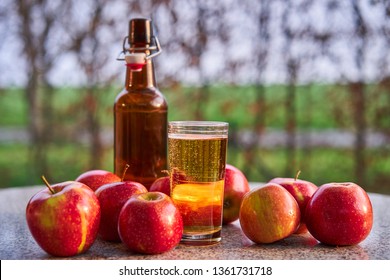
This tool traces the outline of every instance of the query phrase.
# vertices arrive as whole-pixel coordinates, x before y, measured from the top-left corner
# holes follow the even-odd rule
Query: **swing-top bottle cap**
[[[162,50],[159,42],[157,37],[153,33],[153,25],[151,19],[141,18],[134,18],[129,21],[129,34],[123,40],[123,49],[118,56],[116,60],[126,60],[124,56],[130,56],[138,52],[150,52],[146,55],[146,59],[150,59],[160,54]]]
[[[151,44],[153,35],[153,29],[152,22],[150,19],[142,18],[135,18],[130,20],[129,25],[129,30],[128,43],[131,45],[140,43],[143,44]]]

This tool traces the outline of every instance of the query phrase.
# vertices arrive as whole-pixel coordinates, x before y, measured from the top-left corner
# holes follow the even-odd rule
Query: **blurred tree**
[[[53,88],[50,82],[49,74],[53,69],[55,64],[56,58],[60,53],[62,49],[62,42],[53,40],[58,27],[56,19],[62,16],[67,7],[67,1],[54,1],[42,0],[38,1],[16,0],[13,4],[15,5],[16,15],[18,19],[18,35],[23,44],[22,57],[26,60],[27,84],[25,88],[25,98],[28,105],[28,128],[30,139],[33,167],[33,172],[39,174],[48,173],[46,152],[47,145],[50,141],[54,124],[52,123],[53,115],[52,107],[53,93]]]
[[[297,148],[296,131],[297,126],[296,93],[296,89],[301,61],[300,53],[299,55],[294,54],[293,47],[297,40],[302,36],[304,31],[300,29],[293,29],[292,26],[293,17],[297,20],[301,19],[296,17],[296,12],[290,12],[293,11],[300,11],[304,13],[308,12],[306,7],[300,9],[294,6],[294,1],[285,1],[284,9],[282,15],[281,27],[284,38],[284,42],[283,53],[287,76],[287,82],[285,104],[285,115],[286,119],[285,124],[285,128],[287,133],[286,146],[286,154],[285,177],[293,177],[294,174],[297,168],[297,156],[296,152]]]
[[[275,176],[272,171],[268,168],[263,159],[256,151],[259,147],[262,135],[265,129],[265,122],[267,114],[266,97],[266,85],[264,75],[268,62],[271,39],[272,33],[271,35],[270,24],[272,20],[272,14],[271,9],[272,1],[265,0],[254,6],[253,1],[246,1],[244,6],[245,16],[250,18],[253,23],[255,31],[248,35],[253,38],[254,46],[253,52],[247,57],[252,60],[256,71],[256,76],[254,80],[255,98],[253,106],[251,111],[253,115],[254,123],[252,128],[255,135],[247,145],[244,151],[244,155],[246,164],[244,168],[244,172],[249,175],[254,172],[260,172],[260,176],[267,178],[271,178]]]
[[[366,93],[365,82],[366,80],[364,74],[366,65],[365,64],[367,49],[368,39],[370,31],[368,27],[362,12],[359,1],[355,0],[351,0],[351,5],[353,17],[353,22],[354,34],[356,37],[356,47],[353,54],[354,56],[354,61],[358,76],[356,81],[351,82],[349,87],[350,91],[351,102],[353,109],[353,119],[355,127],[355,145],[354,149],[355,161],[355,175],[357,183],[366,186],[366,162],[365,158],[366,146]]]
[[[198,86],[194,90],[190,100],[186,102],[194,104],[188,108],[193,109],[193,119],[198,120],[203,120],[206,118],[204,108],[209,99],[210,78],[208,74],[205,54],[210,48],[210,43],[219,33],[219,29],[221,22],[221,16],[224,12],[224,5],[215,6],[212,2],[203,0],[197,1],[185,1],[171,0],[169,1],[163,1],[170,11],[169,16],[170,26],[171,32],[164,45],[168,50],[174,50],[175,53],[183,55],[185,63],[185,68],[179,67],[173,72],[177,75],[174,79],[180,77],[179,72],[188,73],[189,76],[193,76]]]
[[[107,90],[118,76],[118,71],[107,72],[105,68],[109,60],[115,59],[114,54],[110,52],[111,46],[115,44],[119,50],[124,37],[127,35],[126,30],[128,22],[122,20],[109,12],[111,5],[116,4],[112,1],[104,0],[96,0],[91,1],[84,1],[85,9],[88,9],[87,17],[82,20],[78,20],[79,1],[69,1],[72,5],[68,15],[62,19],[62,23],[66,29],[70,39],[68,50],[75,54],[80,68],[86,79],[85,88],[85,92],[82,99],[82,110],[85,114],[85,122],[81,123],[80,131],[86,129],[89,141],[90,157],[89,163],[87,169],[99,169],[102,165],[104,151],[102,141],[102,126],[100,117],[103,112],[103,100]]]

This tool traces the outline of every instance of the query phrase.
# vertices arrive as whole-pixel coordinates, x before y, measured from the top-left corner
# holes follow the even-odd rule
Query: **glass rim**
[[[168,134],[211,134],[226,135],[228,132],[229,123],[220,121],[170,121],[168,124]]]
[[[170,121],[168,124],[170,125],[187,127],[190,126],[198,127],[196,126],[202,127],[206,126],[221,127],[225,127],[229,125],[229,123],[228,122],[216,121]]]

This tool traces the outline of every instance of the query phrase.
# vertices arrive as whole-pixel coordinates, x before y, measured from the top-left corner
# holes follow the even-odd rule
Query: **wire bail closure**
[[[126,61],[126,66],[130,68],[132,72],[133,71],[137,72],[141,71],[143,67],[146,63],[146,59],[150,59],[160,54],[162,51],[160,44],[156,36],[152,36],[152,41],[153,39],[156,45],[151,45],[147,47],[136,47],[126,46],[126,42],[129,36],[125,36],[123,42],[123,50],[118,54],[117,60],[122,61]],[[145,54],[144,51],[150,51],[150,54],[148,55]],[[141,51],[143,52],[136,52]]]
[[[156,45],[151,45],[147,47],[130,47],[132,46],[127,47],[126,44],[127,39],[128,41],[129,36],[125,36],[123,40],[123,49],[119,54],[117,58],[117,60],[121,61],[125,60],[126,55],[130,55],[134,54],[135,51],[146,51],[148,50],[152,53],[148,55],[145,54],[145,59],[150,59],[160,54],[162,51],[158,38],[156,36],[152,36],[152,40],[154,40],[155,44]]]

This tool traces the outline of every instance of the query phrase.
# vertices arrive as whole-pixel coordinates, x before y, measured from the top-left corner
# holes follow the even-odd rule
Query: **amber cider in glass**
[[[227,126],[223,130],[223,134],[219,131],[216,132],[208,131],[203,135],[203,129],[210,129],[209,125],[228,124],[215,122],[186,122],[193,126],[184,131],[176,130],[172,127],[176,124],[183,125],[183,122],[172,122],[169,124],[168,143],[170,172],[171,176],[171,197],[175,204],[178,208],[182,215],[184,227],[184,232],[182,240],[183,243],[201,245],[213,244],[220,241],[221,237],[223,202],[224,182],[227,147]],[[195,127],[200,123],[201,127]]]

